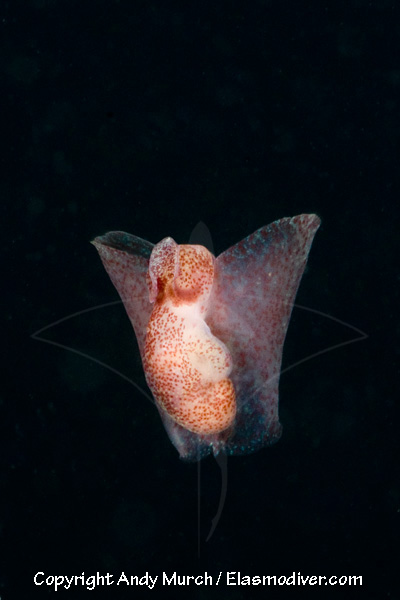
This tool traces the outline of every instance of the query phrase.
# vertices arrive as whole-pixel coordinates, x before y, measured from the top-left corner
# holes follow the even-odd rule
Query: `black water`
[[[398,288],[400,48],[399,9],[395,1],[299,2],[182,2],[26,0],[0,3],[2,138],[0,190],[2,215],[3,384],[0,399],[0,553],[0,598],[51,597],[55,586],[35,586],[33,576],[113,574],[114,586],[96,588],[97,595],[132,598],[141,590],[116,583],[120,574],[160,577],[150,594],[203,598],[289,596],[399,598],[398,587],[400,495],[398,418]],[[127,381],[79,353],[90,354],[146,389],[134,336],[120,304],[78,315],[43,332],[40,336],[77,352],[30,338],[35,332],[65,317],[118,299],[89,240],[110,230],[126,230],[154,243],[169,235],[184,243],[200,220],[209,228],[217,254],[274,219],[313,211],[322,218],[297,299],[299,304],[323,312],[365,332],[368,338],[325,353],[283,374],[280,387],[281,440],[273,447],[245,457],[228,459],[228,488],[224,508],[212,538],[205,543],[220,500],[221,472],[212,458],[200,463],[200,519],[197,465],[182,463],[165,433],[155,407]],[[284,351],[284,368],[318,351],[358,337],[354,330],[317,314],[295,308]],[[363,575],[363,587],[226,587],[227,570],[249,575]],[[159,580],[176,572],[181,575],[211,574],[214,586],[168,587]],[[87,598],[89,590],[78,582],[62,595]]]

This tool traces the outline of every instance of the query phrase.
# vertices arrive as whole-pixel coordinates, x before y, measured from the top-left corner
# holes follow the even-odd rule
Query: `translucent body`
[[[195,460],[210,453],[246,454],[277,441],[281,432],[278,414],[278,389],[283,345],[294,300],[314,236],[320,222],[316,215],[301,215],[282,219],[260,229],[223,253],[216,259],[202,246],[179,246],[169,237],[155,245],[123,232],[111,232],[94,240],[104,265],[121,297],[136,333],[146,378],[169,436],[182,458]]]

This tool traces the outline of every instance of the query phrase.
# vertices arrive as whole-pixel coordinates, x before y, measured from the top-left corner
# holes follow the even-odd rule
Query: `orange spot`
[[[232,425],[236,412],[235,390],[229,376],[231,369],[231,357],[225,345],[212,334],[204,319],[212,287],[214,275],[214,256],[203,246],[177,245],[170,237],[154,247],[149,269],[150,295],[156,301],[148,324],[143,362],[148,383],[159,406],[184,428],[199,434],[211,434],[221,432]]]

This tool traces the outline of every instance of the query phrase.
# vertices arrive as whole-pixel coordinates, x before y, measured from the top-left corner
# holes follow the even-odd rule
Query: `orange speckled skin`
[[[229,376],[232,367],[230,354],[225,345],[212,334],[205,320],[206,313],[214,279],[214,256],[203,246],[178,245],[169,237],[155,246],[150,260],[148,281],[150,288],[150,297],[155,304],[148,324],[143,359],[143,364],[149,386],[159,407],[166,412],[177,423],[191,432],[206,435],[222,432],[232,425],[236,412],[235,391]]]
[[[248,454],[276,442],[282,434],[278,411],[279,399],[279,382],[283,345],[295,297],[320,220],[315,214],[304,214],[289,218],[283,218],[259,229],[215,258],[202,246],[179,246],[169,237],[156,245],[128,233],[115,231],[95,239],[94,244],[111,279],[119,293],[135,331],[147,381],[153,393],[164,426],[179,455],[186,460],[198,460],[210,453],[224,452],[231,455]]]

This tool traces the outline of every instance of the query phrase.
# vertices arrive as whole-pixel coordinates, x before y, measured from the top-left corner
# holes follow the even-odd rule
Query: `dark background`
[[[346,2],[290,1],[215,2],[29,0],[0,3],[2,140],[0,185],[3,233],[3,383],[1,395],[0,598],[48,597],[52,589],[33,586],[33,574],[127,573],[133,575],[173,573],[184,575],[236,570],[246,574],[364,575],[363,590],[306,588],[306,594],[398,599],[399,532],[400,504],[398,422],[394,417],[398,363],[398,176],[399,167],[400,13],[396,2],[351,0]],[[89,240],[109,230],[122,229],[154,242],[168,235],[184,243],[200,219],[209,227],[217,254],[274,219],[314,211],[322,218],[297,301],[361,329],[370,337],[319,356],[282,375],[280,400],[283,435],[279,443],[256,454],[228,460],[229,485],[224,511],[212,539],[205,541],[218,505],[221,481],[218,467],[211,457],[201,463],[200,559],[198,555],[198,466],[181,462],[167,437],[154,406],[128,382],[78,354],[30,338],[34,332],[69,315],[118,298]],[[43,337],[103,361],[145,387],[133,334],[121,304],[82,314],[45,331]],[[284,368],[312,353],[355,337],[354,330],[295,308],[285,347]],[[194,598],[301,596],[303,589],[186,588]],[[107,597],[133,597],[137,589],[106,588]],[[81,597],[76,587],[63,595]],[[158,586],[152,595],[169,592]]]

